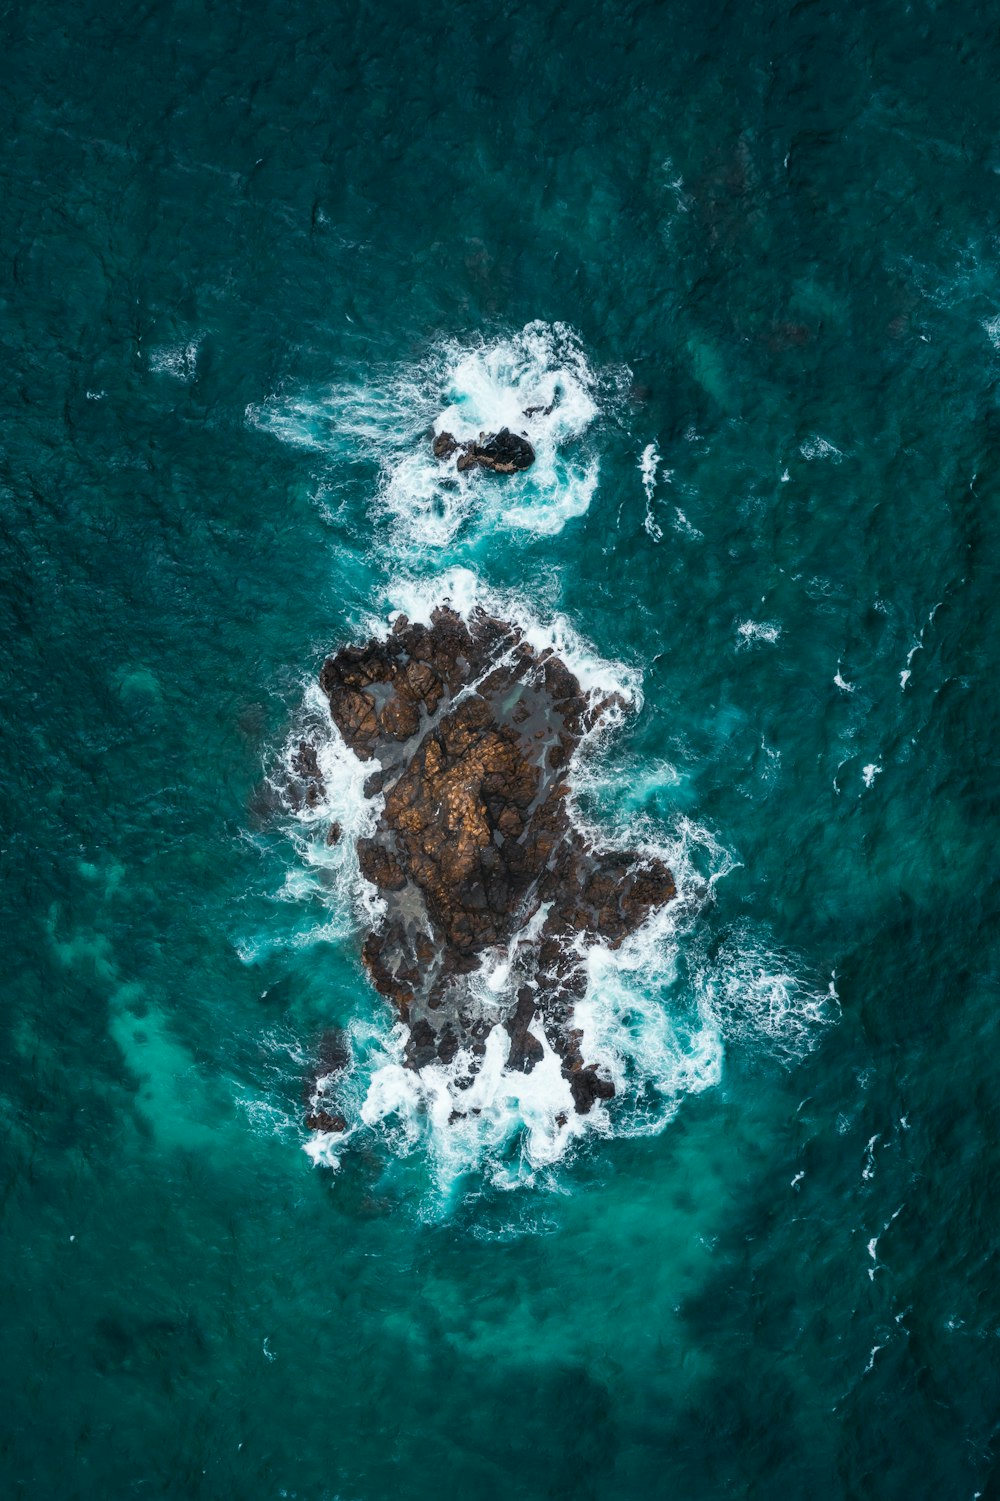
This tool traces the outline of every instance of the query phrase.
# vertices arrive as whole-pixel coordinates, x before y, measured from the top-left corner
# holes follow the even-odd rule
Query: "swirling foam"
[[[415,363],[368,369],[365,379],[341,381],[320,397],[277,398],[247,410],[248,421],[284,441],[326,453],[334,463],[365,458],[377,467],[376,511],[389,525],[392,544],[412,556],[437,552],[458,540],[474,540],[489,531],[518,529],[549,536],[588,509],[598,484],[599,460],[584,441],[602,408],[616,404],[631,378],[625,367],[598,372],[589,363],[577,335],[565,324],[534,322],[510,336],[472,342],[444,341]],[[448,430],[461,442],[504,427],[527,434],[537,455],[530,470],[498,480],[475,470],[460,475],[454,464],[437,462],[431,450],[432,435]]]

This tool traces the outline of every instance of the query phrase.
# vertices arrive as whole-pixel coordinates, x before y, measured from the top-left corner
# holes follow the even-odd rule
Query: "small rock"
[[[527,470],[535,461],[535,452],[527,438],[510,432],[506,427],[495,434],[480,433],[478,440],[466,442],[461,448],[456,464],[458,471],[463,472],[479,467],[498,473],[511,473]],[[440,460],[449,457],[461,447],[450,433],[441,433],[434,441],[434,453]]]
[[[291,774],[287,784],[286,795],[291,806],[297,810],[303,806],[316,807],[322,800],[325,788],[316,749],[310,742],[302,739],[291,761]]]
[[[476,445],[476,457],[481,467],[500,473],[511,473],[525,470],[533,464],[535,457],[534,449],[526,438],[512,433],[504,427],[499,433]]]
[[[608,1100],[614,1097],[615,1091],[613,1083],[597,1073],[596,1065],[591,1064],[576,1072],[571,1073],[568,1080],[577,1113],[587,1114],[596,1100]]]
[[[321,776],[316,749],[309,742],[302,740],[293,759],[293,770],[301,777],[319,780]]]

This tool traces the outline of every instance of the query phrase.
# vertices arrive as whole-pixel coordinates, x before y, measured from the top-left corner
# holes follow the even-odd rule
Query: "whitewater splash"
[[[463,1048],[447,1063],[436,1059],[415,1070],[407,1056],[409,1029],[385,1008],[367,1004],[347,1027],[343,1059],[315,1080],[312,1108],[335,1109],[347,1129],[314,1131],[304,1145],[313,1161],[335,1169],[357,1144],[379,1140],[396,1154],[425,1154],[442,1193],[473,1170],[502,1188],[546,1181],[549,1170],[583,1137],[648,1135],[663,1130],[686,1095],[713,1087],[721,1075],[727,1039],[764,1045],[777,1056],[800,1057],[835,1009],[836,995],[806,983],[795,960],[776,953],[763,933],[745,924],[717,952],[707,951],[699,914],[736,861],[709,832],[686,818],[667,829],[611,793],[624,779],[607,771],[598,753],[610,726],[599,721],[585,738],[570,777],[573,822],[604,848],[640,849],[670,867],[678,894],[618,947],[590,940],[581,951],[587,985],[574,1010],[584,1056],[615,1084],[615,1097],[578,1114],[559,1059],[540,1025],[532,1030],[542,1055],[530,1074],[507,1067],[511,1040],[498,1019],[480,1059]],[[362,877],[354,840],[373,832],[383,805],[381,792],[365,797],[366,767],[347,747],[329,717],[325,695],[311,685],[275,784],[295,777],[301,737],[315,745],[323,796],[301,800],[291,816],[299,876],[313,895],[322,890],[331,915],[320,936],[346,935],[376,924],[383,911],[376,888]],[[477,607],[517,624],[535,651],[554,650],[589,694],[616,693],[633,712],[642,705],[641,675],[635,667],[601,658],[561,616],[544,621],[520,598],[488,589],[470,570],[456,568],[433,581],[401,580],[387,592],[376,615],[358,623],[358,630],[387,637],[396,609],[424,624],[445,600],[466,620]],[[480,1004],[496,1006],[498,1016],[513,1003],[513,966],[499,962],[466,978]],[[332,823],[343,832],[333,845],[327,838]],[[674,780],[672,768],[663,767],[664,784]]]
[[[625,366],[598,371],[588,362],[578,336],[567,325],[533,322],[514,335],[470,342],[443,341],[413,364],[366,367],[363,378],[343,380],[319,396],[278,397],[246,411],[249,422],[283,441],[317,450],[334,465],[367,460],[377,469],[375,511],[389,526],[392,545],[414,560],[458,541],[473,541],[492,530],[525,531],[551,536],[588,509],[598,484],[599,460],[586,438],[602,411],[613,411],[628,389],[631,374]],[[432,437],[447,430],[462,444],[506,427],[527,436],[537,456],[530,470],[501,480],[478,472],[460,473],[433,458]]]

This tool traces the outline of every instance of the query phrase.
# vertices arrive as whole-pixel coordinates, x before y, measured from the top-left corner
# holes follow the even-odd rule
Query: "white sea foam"
[[[661,909],[616,951],[597,943],[587,954],[588,988],[575,1010],[575,1021],[583,1030],[583,1055],[612,1079],[616,1088],[616,1107],[602,1107],[602,1126],[616,1134],[635,1135],[657,1133],[674,1114],[684,1095],[700,1092],[720,1081],[723,1057],[722,1030],[703,992],[687,998],[678,994],[679,937],[688,920],[683,898],[680,907]]]
[[[872,1265],[868,1270],[869,1281],[874,1281],[877,1271],[881,1269],[883,1264],[877,1260],[877,1250],[882,1234],[888,1230],[905,1207],[905,1203],[900,1205],[883,1225],[881,1233],[870,1238],[867,1245],[867,1249]],[[873,1137],[869,1143],[867,1151],[869,1156],[870,1168],[866,1167],[862,1178],[867,1179],[871,1177],[874,1170],[874,1162],[872,1154],[874,1145],[879,1137]]]
[[[781,626],[774,622],[758,622],[748,619],[737,624],[737,632],[742,646],[748,646],[759,643],[772,644],[776,643],[781,633]]]
[[[933,623],[937,612],[942,602],[938,601],[929,612],[927,620],[920,630],[917,638],[907,655],[905,668],[900,673],[900,683],[901,691],[905,691],[912,674],[911,664],[916,654],[924,649],[924,638],[927,627]]]
[[[868,1255],[874,1265],[868,1269],[869,1279],[873,1281],[876,1273],[879,1268],[876,1255],[879,1236],[874,1236],[869,1239],[867,1246]]]
[[[882,773],[883,768],[879,765],[875,763],[869,763],[862,768],[862,775],[865,787],[870,789],[873,785],[876,777]]]
[[[761,750],[764,754],[764,760],[761,766],[761,780],[768,785],[772,785],[780,774],[781,760],[781,754],[780,750],[768,746],[762,734],[760,745]]]
[[[273,900],[314,913],[318,903],[324,918],[291,928],[271,924],[264,933],[237,940],[236,949],[243,961],[253,964],[275,949],[307,947],[317,942],[336,942],[378,921],[384,908],[375,888],[361,878],[356,851],[356,840],[373,832],[382,803],[381,796],[364,797],[364,784],[373,769],[354,756],[330,718],[328,703],[316,680],[303,682],[301,706],[295,724],[275,764],[265,770],[274,800],[283,802],[288,787],[296,782],[295,762],[301,740],[305,740],[315,748],[323,785],[320,797],[288,810],[288,834],[296,856]],[[334,824],[340,825],[340,838],[330,844],[326,836]]]
[[[639,462],[640,474],[646,501],[646,512],[644,520],[644,529],[656,543],[662,539],[662,530],[655,520],[652,511],[653,497],[655,492],[657,471],[660,460],[655,443],[646,444]]]
[[[831,442],[818,435],[812,435],[800,445],[800,453],[806,460],[826,459],[838,464],[843,458],[843,452]]]
[[[194,340],[184,344],[154,346],[149,353],[149,367],[152,372],[169,376],[184,383],[189,383],[196,375],[199,350],[199,340]]]
[[[704,540],[704,534],[689,521],[683,510],[679,507],[675,507],[675,514],[674,529],[690,540]]]
[[[683,179],[671,157],[667,156],[661,163],[661,167],[667,187],[675,197],[677,208],[686,213],[690,207],[690,202],[687,196]]]
[[[746,1045],[765,1044],[774,1055],[793,1061],[805,1055],[821,1030],[838,1016],[839,1000],[832,978],[825,991],[803,974],[801,962],[771,945],[765,932],[750,923],[739,923],[731,931],[724,947],[713,957],[692,955],[689,964],[694,989],[718,1021],[726,1039]]]
[[[490,530],[526,530],[545,535],[557,533],[569,519],[586,513],[597,486],[600,461],[581,442],[603,406],[614,406],[627,388],[629,373],[625,366],[598,372],[590,366],[577,335],[565,325],[535,322],[513,335],[471,342],[443,341],[415,363],[369,369],[364,380],[343,380],[322,395],[274,399],[247,409],[247,420],[287,442],[324,451],[334,460],[366,458],[378,467],[376,511],[389,521],[393,545],[412,555],[435,553],[462,534],[474,538]],[[497,480],[477,470],[459,474],[454,463],[433,458],[431,436],[448,430],[461,443],[506,426],[529,437],[537,457],[530,470]]]
[[[569,1087],[561,1072],[560,1062],[537,1025],[531,1029],[544,1053],[529,1075],[505,1068],[510,1044],[505,1030],[498,1024],[488,1036],[485,1053],[474,1075],[470,1075],[471,1057],[460,1052],[452,1064],[432,1063],[415,1074],[389,1052],[384,1063],[374,1069],[360,1116],[367,1126],[398,1122],[410,1146],[423,1145],[431,1155],[442,1187],[479,1165],[486,1165],[490,1177],[501,1186],[511,1186],[558,1161],[570,1139],[580,1135],[586,1126],[575,1113]],[[502,1151],[515,1135],[520,1137],[516,1158],[511,1159]],[[458,1105],[462,1114],[453,1118]]]
[[[1000,313],[982,321],[982,326],[988,337],[994,349],[1000,352]]]

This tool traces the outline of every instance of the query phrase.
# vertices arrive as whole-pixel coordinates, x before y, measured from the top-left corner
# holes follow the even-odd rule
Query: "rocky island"
[[[363,961],[374,984],[409,1027],[405,1061],[413,1069],[466,1052],[472,1073],[494,1026],[501,1023],[509,1036],[508,1068],[530,1071],[543,1056],[542,1035],[559,1057],[577,1112],[614,1095],[614,1087],[583,1054],[573,1006],[586,989],[585,947],[596,940],[615,948],[654,910],[675,896],[673,876],[659,858],[595,847],[575,825],[568,807],[567,772],[581,740],[620,700],[614,695],[595,700],[552,650],[536,651],[517,626],[476,608],[467,620],[442,606],[425,626],[398,616],[388,638],[344,647],[326,661],[319,677],[333,720],[353,753],[373,767],[365,792],[385,797],[374,835],[357,840],[360,869],[384,899],[384,915],[364,941]]]

